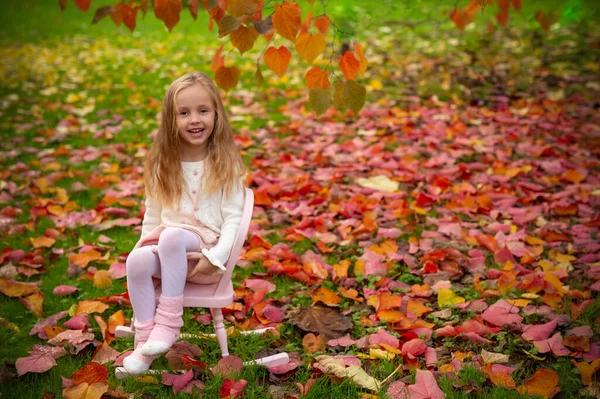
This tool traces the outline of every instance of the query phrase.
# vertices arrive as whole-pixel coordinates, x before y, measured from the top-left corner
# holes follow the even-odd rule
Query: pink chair
[[[252,216],[254,197],[252,190],[246,188],[242,219],[224,273],[216,276],[214,283],[204,284],[195,284],[188,282],[184,289],[184,307],[193,307],[210,308],[216,334],[211,335],[218,339],[223,358],[229,355],[228,351],[227,334],[223,322],[222,308],[230,306],[234,299],[234,292],[231,279],[233,271],[246,238]],[[256,365],[275,366],[289,363],[289,357],[287,353],[280,353],[275,355],[243,363],[246,365]],[[118,326],[115,333],[117,337],[130,336],[134,334],[133,321],[130,326]],[[122,367],[116,367],[116,378],[124,378],[128,376],[128,372]],[[241,334],[260,334],[269,329],[260,329],[249,331],[242,331]],[[157,299],[161,293],[160,280],[157,280],[156,293]],[[163,372],[150,370],[150,373]],[[190,335],[182,334],[183,338]]]

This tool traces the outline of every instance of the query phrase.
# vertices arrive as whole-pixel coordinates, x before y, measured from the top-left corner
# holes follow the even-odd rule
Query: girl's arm
[[[209,249],[203,249],[202,252],[208,259],[210,263],[222,270],[225,270],[225,264],[229,257],[241,220],[244,201],[244,188],[241,184],[235,188],[230,198],[223,197],[221,201],[221,211],[224,221],[221,227],[220,237],[217,245]]]

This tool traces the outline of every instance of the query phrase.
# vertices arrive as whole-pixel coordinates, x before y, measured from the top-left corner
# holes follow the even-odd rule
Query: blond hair
[[[176,119],[177,112],[176,97],[180,91],[195,84],[200,84],[211,96],[215,113],[215,121],[212,133],[207,140],[207,156],[204,163],[204,171],[202,181],[202,189],[208,193],[214,193],[223,187],[226,197],[230,196],[236,186],[243,184],[243,179],[247,170],[244,164],[239,150],[236,146],[233,137],[233,131],[228,120],[221,98],[215,85],[208,76],[199,72],[184,75],[176,80],[169,86],[163,102],[161,123],[154,142],[146,158],[145,166],[144,179],[147,194],[157,200],[165,207],[170,207],[179,203],[182,195],[182,189],[185,183],[183,176],[179,147],[180,143],[180,136],[177,128]]]

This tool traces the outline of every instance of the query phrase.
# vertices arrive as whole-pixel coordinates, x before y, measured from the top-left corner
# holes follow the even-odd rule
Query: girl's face
[[[207,145],[208,139],[213,132],[216,113],[212,98],[207,90],[203,88],[199,82],[189,87],[183,89],[176,95],[176,121],[178,132],[180,136],[180,147],[181,159],[184,161],[196,161],[203,160],[207,154]]]

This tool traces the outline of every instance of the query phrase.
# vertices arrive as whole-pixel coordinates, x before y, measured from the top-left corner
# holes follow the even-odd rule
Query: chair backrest
[[[224,294],[231,279],[233,270],[237,262],[248,232],[253,212],[254,202],[254,195],[252,190],[246,187],[242,216],[235,240],[231,250],[230,255],[226,263],[226,270],[222,275],[215,292],[215,295]]]

